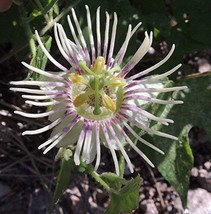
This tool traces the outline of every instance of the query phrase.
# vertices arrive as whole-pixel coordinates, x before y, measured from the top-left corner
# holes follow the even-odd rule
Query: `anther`
[[[74,99],[73,103],[75,107],[78,107],[82,105],[87,102],[88,98],[88,93],[84,93],[79,95]]]
[[[97,74],[99,74],[103,72],[104,70],[105,65],[105,61],[104,57],[100,56],[98,56],[95,61],[93,68],[94,72]]]

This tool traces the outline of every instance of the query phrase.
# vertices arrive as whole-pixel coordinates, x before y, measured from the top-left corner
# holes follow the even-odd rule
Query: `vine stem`
[[[63,12],[62,10],[59,15],[53,19],[49,21],[45,27],[40,31],[40,34],[41,36],[45,34],[48,30],[52,28],[54,24],[60,20],[61,18],[67,14],[68,14],[69,11],[75,6],[83,0],[78,0],[77,2],[72,5],[64,9],[63,8]]]
[[[99,174],[94,171],[94,167],[92,166],[88,166],[87,169],[86,169],[89,174],[100,184],[104,187],[104,189],[108,191],[109,192],[111,192],[111,188],[107,185],[107,183],[102,180],[99,175]]]
[[[41,5],[43,4],[39,1],[41,0],[35,0],[36,3],[40,11],[41,9],[41,11],[45,8]],[[44,17],[47,23],[51,20],[50,19],[48,15],[49,14],[43,14]]]

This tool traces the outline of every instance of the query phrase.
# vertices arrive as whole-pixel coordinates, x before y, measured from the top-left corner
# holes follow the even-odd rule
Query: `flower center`
[[[72,95],[73,103],[78,113],[82,116],[88,119],[98,120],[102,120],[110,118],[117,112],[122,102],[123,98],[123,87],[126,83],[125,79],[116,77],[114,74],[119,71],[119,67],[115,67],[108,71],[106,69],[105,61],[104,57],[100,56],[95,60],[94,66],[93,64],[89,69],[84,61],[79,62],[79,67],[84,71],[83,74],[71,73],[69,79],[73,82]]]

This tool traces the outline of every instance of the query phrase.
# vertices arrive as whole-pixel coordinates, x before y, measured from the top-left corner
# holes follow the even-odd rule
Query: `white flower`
[[[172,69],[160,75],[144,77],[167,61],[173,53],[175,47],[174,44],[166,57],[158,63],[147,69],[129,77],[126,76],[144,56],[150,48],[152,43],[152,34],[145,33],[145,39],[139,48],[125,66],[121,65],[128,46],[129,41],[141,24],[140,22],[133,30],[131,25],[129,25],[124,41],[119,51],[115,55],[113,54],[116,36],[117,24],[117,16],[114,12],[114,19],[112,27],[110,29],[110,17],[106,11],[106,22],[104,35],[101,35],[100,26],[100,8],[97,9],[96,16],[96,42],[93,35],[89,8],[86,5],[87,17],[87,23],[89,35],[89,46],[86,42],[74,10],[72,8],[72,17],[75,27],[68,15],[68,22],[72,34],[73,40],[69,40],[66,35],[63,28],[60,24],[55,24],[54,29],[55,40],[62,55],[70,64],[70,68],[65,67],[54,58],[50,54],[43,45],[37,31],[35,33],[39,44],[45,54],[52,63],[57,66],[59,70],[59,74],[47,72],[23,62],[25,67],[37,73],[46,77],[47,81],[20,81],[10,82],[14,85],[33,86],[39,86],[41,89],[31,89],[26,87],[20,88],[14,87],[10,90],[28,93],[22,96],[27,99],[26,103],[37,106],[51,106],[51,109],[43,113],[26,113],[19,111],[15,111],[15,113],[29,118],[35,118],[48,117],[51,122],[50,124],[40,129],[23,132],[23,135],[30,135],[39,134],[49,130],[53,129],[52,133],[49,139],[40,145],[39,149],[44,149],[44,154],[54,147],[59,146],[75,145],[74,160],[76,165],[80,165],[80,159],[88,164],[95,160],[95,169],[97,169],[100,163],[101,153],[100,147],[102,142],[110,150],[114,163],[116,173],[119,174],[118,158],[116,153],[117,149],[121,152],[125,159],[131,172],[133,172],[133,166],[124,148],[127,143],[150,165],[154,165],[131,140],[128,135],[129,132],[140,142],[163,154],[161,150],[145,140],[134,131],[132,127],[136,126],[145,132],[175,140],[177,138],[171,135],[154,130],[148,126],[151,120],[166,125],[174,122],[170,119],[160,118],[144,110],[144,104],[148,103],[169,104],[179,104],[183,101],[173,100],[161,100],[156,98],[156,95],[161,92],[168,92],[177,91],[187,87],[178,87],[164,88],[161,80],[176,71],[182,65],[178,65]]]

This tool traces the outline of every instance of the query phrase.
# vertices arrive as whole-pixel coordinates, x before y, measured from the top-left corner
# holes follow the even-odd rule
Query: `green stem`
[[[88,173],[100,184],[104,187],[104,189],[108,191],[109,193],[111,190],[111,189],[107,184],[107,183],[103,181],[100,177],[98,173],[95,172],[93,166],[88,166],[87,169]]]
[[[39,0],[35,0],[36,3],[41,12],[45,9],[44,8]],[[47,23],[50,21],[49,17],[47,13],[42,13]]]
[[[93,114],[98,115],[102,114],[101,113],[99,102],[99,78],[97,75],[95,78],[95,107],[93,113]]]
[[[78,65],[79,65],[80,69],[81,68],[89,74],[95,76],[97,75],[90,69],[86,66],[86,62],[84,61],[80,61]]]
[[[44,35],[47,31],[53,27],[56,22],[57,22],[70,11],[72,7],[71,6],[69,7],[64,9],[57,17],[53,19],[46,23],[48,24],[40,31],[40,35]]]

